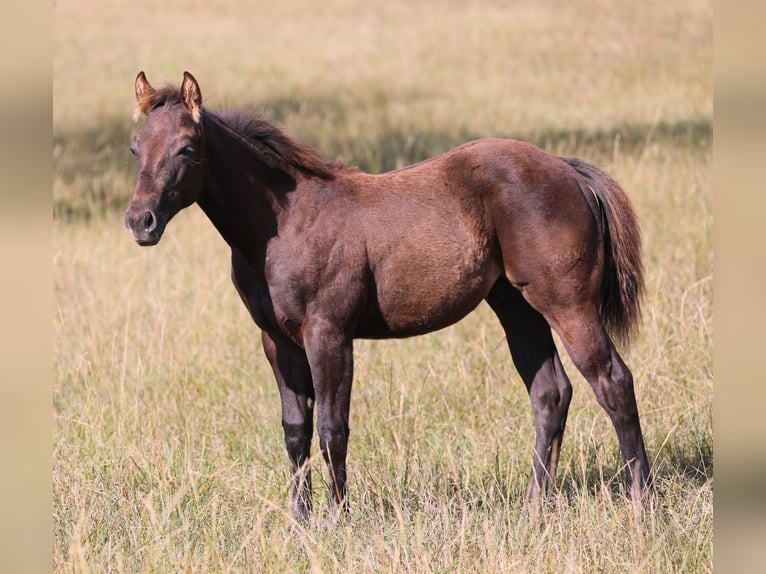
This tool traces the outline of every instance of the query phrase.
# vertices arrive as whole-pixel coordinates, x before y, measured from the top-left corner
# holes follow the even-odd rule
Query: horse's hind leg
[[[535,506],[541,503],[545,488],[554,481],[572,392],[572,386],[561,364],[552,336],[550,327],[542,315],[532,308],[521,295],[505,278],[500,278],[487,297],[487,301],[502,323],[515,365],[528,390],[535,417],[536,431],[535,454],[533,459],[531,476],[527,494],[529,501]]]
[[[615,428],[624,462],[626,466],[629,490],[633,500],[639,500],[650,480],[648,460],[645,449],[634,391],[632,375],[620,356],[606,331],[594,305],[587,303],[576,307],[555,311],[548,316],[549,321],[559,334],[573,361],[593,389],[599,403],[608,414]]]

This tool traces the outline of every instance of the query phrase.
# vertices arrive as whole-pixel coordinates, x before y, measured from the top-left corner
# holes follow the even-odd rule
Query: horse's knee
[[[349,428],[346,423],[329,423],[319,424],[317,429],[319,437],[320,446],[324,459],[329,462],[342,463],[345,461],[349,434]]]
[[[344,448],[347,443],[349,435],[349,428],[347,424],[343,423],[318,424],[318,431],[320,442],[320,444],[325,445],[332,450],[335,450],[339,448]]]
[[[308,457],[312,435],[311,425],[307,424],[296,424],[283,422],[284,436],[286,449],[291,460],[298,464],[302,464]]]

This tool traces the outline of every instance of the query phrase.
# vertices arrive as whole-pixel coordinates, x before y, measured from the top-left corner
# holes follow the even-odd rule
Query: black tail
[[[623,343],[628,344],[637,332],[641,314],[641,303],[644,291],[644,277],[641,256],[641,240],[640,229],[635,212],[625,191],[607,174],[596,166],[577,158],[565,158],[563,159],[588,181],[603,206],[606,221],[605,240],[605,265],[600,312],[603,322],[612,335]]]

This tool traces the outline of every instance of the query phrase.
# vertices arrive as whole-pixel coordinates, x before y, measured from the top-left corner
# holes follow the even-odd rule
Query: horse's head
[[[140,72],[135,81],[135,94],[138,103],[135,114],[136,120],[140,114],[146,115],[145,123],[132,141],[131,150],[138,162],[138,173],[133,198],[125,214],[125,223],[133,238],[140,245],[154,245],[159,241],[169,220],[179,211],[195,202],[202,191],[204,147],[201,118],[201,95],[198,84],[192,75],[185,71],[180,90],[173,88],[154,89],[148,82],[144,73]]]

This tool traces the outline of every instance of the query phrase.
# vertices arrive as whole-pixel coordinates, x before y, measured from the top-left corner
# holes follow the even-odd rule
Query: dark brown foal
[[[649,470],[630,373],[617,352],[606,329],[627,342],[638,325],[643,284],[639,227],[627,196],[607,174],[580,159],[557,157],[519,141],[492,139],[476,141],[410,167],[376,176],[324,161],[316,151],[293,140],[270,121],[248,113],[218,114],[203,108],[198,82],[186,72],[180,88],[153,89],[142,72],[136,78],[137,113],[147,116],[131,147],[139,163],[134,197],[124,216],[127,228],[140,245],[156,245],[174,214],[196,201],[232,249],[232,281],[262,334],[264,350],[279,386],[286,446],[291,468],[291,507],[297,519],[306,519],[313,505],[309,456],[315,417],[320,450],[329,470],[332,501],[348,509],[346,470],[354,339],[406,337],[434,331],[460,320],[485,298],[502,323],[515,364],[529,392],[536,423],[536,442],[528,497],[536,503],[555,476],[572,390],[551,336],[554,329],[613,422],[627,469],[631,495],[637,500],[648,482]]]

